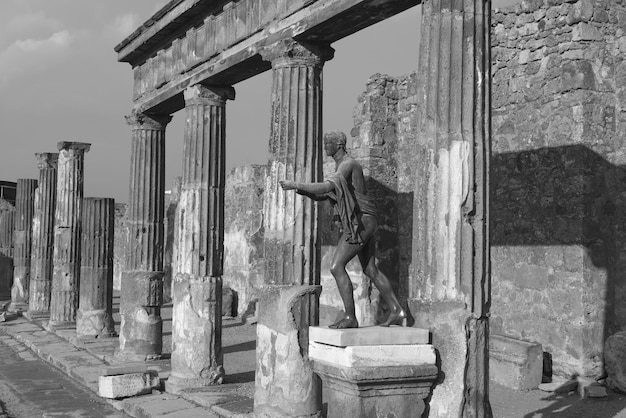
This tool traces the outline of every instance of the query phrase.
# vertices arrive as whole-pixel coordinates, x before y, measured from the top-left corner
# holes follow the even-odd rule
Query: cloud
[[[107,38],[115,39],[116,41],[120,41],[128,36],[138,27],[140,23],[139,18],[135,13],[128,13],[116,16],[111,24],[106,26],[105,31]]]
[[[57,62],[62,54],[68,50],[74,39],[68,30],[61,30],[45,38],[35,39],[37,38],[19,39],[15,41],[0,53],[0,83],[5,83],[17,76],[33,71],[46,70],[46,67],[52,63]]]
[[[6,21],[0,18],[0,49],[3,49],[18,39],[31,38],[39,38],[48,36],[52,33],[59,31],[63,25],[56,19],[47,16],[42,12],[36,12],[34,13],[24,13],[13,15]]]

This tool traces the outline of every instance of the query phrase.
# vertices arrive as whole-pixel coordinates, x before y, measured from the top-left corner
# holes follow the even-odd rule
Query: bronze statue
[[[396,296],[387,277],[375,265],[375,243],[372,238],[377,229],[376,208],[372,198],[368,197],[362,168],[358,162],[346,153],[346,135],[338,130],[324,133],[324,148],[327,156],[332,156],[336,163],[336,172],[324,182],[312,183],[298,183],[291,181],[279,181],[283,190],[294,190],[298,193],[316,200],[331,199],[336,215],[341,220],[342,232],[331,265],[331,272],[335,279],[345,308],[345,317],[330,326],[330,328],[358,328],[358,322],[356,318],[352,283],[346,271],[346,264],[357,254],[364,272],[376,286],[390,309],[390,314],[386,321],[379,325],[384,326],[401,324],[407,317]]]

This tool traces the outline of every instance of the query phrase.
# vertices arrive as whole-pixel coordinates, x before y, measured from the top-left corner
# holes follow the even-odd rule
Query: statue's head
[[[340,149],[346,150],[347,138],[344,132],[336,130],[326,132],[323,137],[324,147],[327,155],[332,156]]]

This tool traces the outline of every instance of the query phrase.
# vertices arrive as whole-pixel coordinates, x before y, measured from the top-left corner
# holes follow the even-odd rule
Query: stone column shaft
[[[183,155],[183,172],[179,204],[177,209],[175,225],[177,253],[174,258],[172,337],[173,335],[172,370],[168,383],[168,391],[175,391],[185,387],[198,387],[221,383],[224,375],[221,341],[221,300],[224,236],[225,139],[225,101],[234,98],[234,90],[230,88],[208,88],[198,85],[185,89],[186,115]]]
[[[13,242],[15,211],[11,210],[0,213],[0,259],[3,259],[3,263],[6,267],[0,271],[0,295],[3,299],[10,298],[14,272],[13,257]]]
[[[449,373],[445,383],[436,388],[431,401],[431,413],[449,416],[478,417],[491,416],[488,393],[488,315],[490,292],[488,217],[490,137],[490,0],[451,1],[429,0],[424,2],[419,71],[418,98],[423,105],[417,123],[418,138],[416,198],[414,216],[413,248],[418,249],[413,260],[416,280],[410,296],[424,302],[424,309],[438,304],[454,311],[440,317],[457,318],[454,324],[435,323],[433,333],[433,342],[442,354],[442,362],[448,364]],[[466,353],[454,352],[451,343],[465,340]],[[459,329],[457,335],[441,334],[450,329]],[[428,317],[427,312],[415,312],[416,317]]]
[[[33,179],[18,179],[17,184],[15,220],[15,226],[13,238],[14,250],[14,271],[13,284],[11,290],[11,303],[9,307],[9,311],[24,311],[28,308],[31,258],[32,226],[34,211],[35,191],[37,187],[37,180]]]
[[[58,153],[40,153],[35,155],[38,161],[39,175],[39,184],[36,192],[35,207],[35,213],[33,221],[33,233],[31,263],[31,275],[29,299],[29,309],[27,315],[31,317],[49,315],[53,266],[54,230],[57,184],[57,173]]]
[[[49,329],[55,329],[75,326],[76,315],[79,300],[81,219],[82,209],[84,164],[84,154],[90,150],[90,144],[77,142],[58,142],[59,154],[57,172],[57,199],[55,211],[55,225],[53,263],[53,274],[51,294]]]
[[[107,337],[116,336],[112,314],[113,278],[113,257],[115,202],[112,198],[84,198],[83,204],[81,230],[81,265],[79,309],[77,313],[76,326],[77,337]]]
[[[321,411],[321,385],[318,377],[313,373],[308,357],[308,329],[310,325],[317,325],[319,318],[320,247],[317,238],[317,207],[315,201],[290,191],[284,192],[278,182],[285,179],[300,182],[322,182],[322,64],[334,54],[328,45],[296,42],[292,40],[283,40],[261,51],[263,58],[272,62],[273,74],[271,127],[270,132],[270,159],[264,199],[264,242],[265,286],[259,302],[259,322],[257,326],[257,361],[255,395],[255,416],[313,416]],[[274,342],[285,348],[279,351],[274,349]]]
[[[165,128],[171,116],[156,117],[138,113],[134,113],[126,118],[132,129],[130,185],[127,218],[129,232],[126,253],[126,266],[121,278],[121,297],[120,306],[121,324],[119,341],[120,345],[116,354],[126,359],[143,360],[160,358],[162,351],[162,320],[160,315],[163,287],[164,209],[165,179]]]

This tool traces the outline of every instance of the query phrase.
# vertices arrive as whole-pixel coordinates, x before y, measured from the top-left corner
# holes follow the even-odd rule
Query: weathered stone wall
[[[626,132],[626,6],[620,1],[597,0],[557,1],[528,0],[513,8],[494,12],[492,22],[493,85],[492,212],[492,332],[541,343],[544,350],[552,355],[554,373],[563,375],[580,374],[596,376],[602,374],[602,350],[605,339],[626,324],[625,282],[626,242],[626,182],[624,140]]]
[[[224,262],[223,281],[223,286],[232,288],[237,293],[237,311],[240,316],[247,311],[254,313],[254,303],[258,296],[256,291],[263,283],[264,268],[263,263],[263,195],[267,168],[263,165],[235,167],[226,175],[225,200]]]

